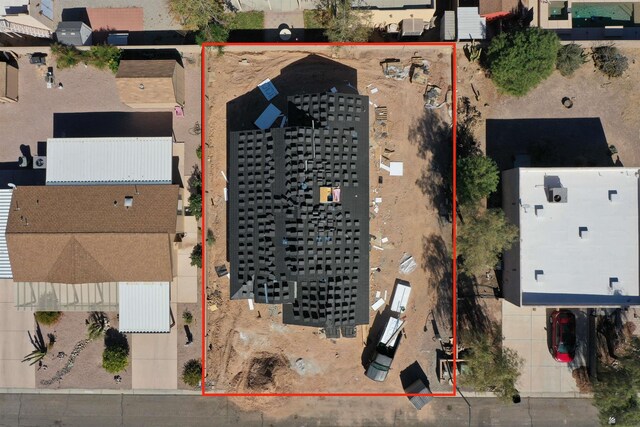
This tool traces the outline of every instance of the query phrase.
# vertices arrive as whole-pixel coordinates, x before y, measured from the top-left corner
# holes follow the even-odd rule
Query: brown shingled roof
[[[121,185],[117,186],[19,186],[13,193],[11,209],[7,224],[7,233],[167,233],[175,233],[178,196],[178,185]],[[132,207],[125,207],[125,197],[133,197]]]
[[[511,12],[517,10],[521,0],[481,0],[479,3],[479,14],[484,15],[502,12]],[[526,0],[521,2],[526,5],[527,1]]]
[[[122,102],[129,105],[150,104],[168,104],[175,105],[184,103],[184,72],[181,65],[174,60],[122,60],[116,75],[116,83]]]
[[[14,191],[7,226],[6,238],[14,280],[20,282],[85,283],[125,281],[169,281],[173,278],[171,241],[176,231],[176,220],[178,193],[178,186],[168,185],[149,185],[127,186],[31,186],[19,187]],[[133,205],[128,208],[123,205],[125,196],[133,196]]]

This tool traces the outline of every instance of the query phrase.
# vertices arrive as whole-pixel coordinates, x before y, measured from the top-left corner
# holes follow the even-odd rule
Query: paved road
[[[331,426],[338,425],[361,426],[422,426],[426,425],[449,426],[557,426],[568,425],[597,426],[597,413],[588,399],[525,399],[519,404],[502,405],[494,399],[484,398],[469,398],[472,408],[471,424],[468,418],[468,407],[462,398],[440,398],[435,400],[420,413],[421,422],[417,419],[418,411],[408,411],[401,414],[386,414],[386,421],[381,421],[381,412],[385,410],[383,398],[372,400],[361,398],[347,402],[340,398],[325,399],[303,398],[317,403],[308,407],[299,417],[276,420],[255,412],[241,412],[238,407],[222,397],[154,395],[74,395],[52,394],[0,394],[0,426],[88,426],[94,427],[111,426],[268,426]],[[424,411],[429,411],[431,421],[424,422]]]

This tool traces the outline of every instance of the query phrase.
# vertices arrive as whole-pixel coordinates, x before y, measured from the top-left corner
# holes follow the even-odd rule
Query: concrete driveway
[[[34,322],[33,311],[17,311],[14,306],[14,285],[11,279],[0,280],[0,388],[35,388],[35,368],[27,363],[22,363],[23,357],[35,350],[28,339],[28,331],[34,332]]]
[[[130,334],[132,353],[132,388],[142,390],[176,389],[178,376],[177,363],[177,333],[176,326],[173,326],[168,334],[164,333],[150,334]],[[177,304],[172,303],[171,308],[174,318],[177,312]]]
[[[508,302],[502,301],[502,323],[503,345],[517,351],[524,360],[521,376],[516,386],[522,396],[531,396],[550,397],[554,396],[575,397],[580,394],[572,375],[572,371],[581,366],[586,366],[588,342],[588,325],[586,312],[582,310],[572,310],[576,316],[576,326],[577,344],[575,360],[570,363],[561,363],[554,360],[549,350],[548,333],[549,315],[555,308],[537,307],[518,307]]]

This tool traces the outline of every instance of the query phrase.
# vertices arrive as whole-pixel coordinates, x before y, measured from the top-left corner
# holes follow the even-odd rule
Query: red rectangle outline
[[[455,397],[457,386],[457,320],[456,247],[457,224],[456,207],[456,138],[457,116],[457,74],[456,65],[457,45],[453,42],[426,42],[404,43],[396,42],[374,43],[306,43],[302,42],[282,43],[218,43],[208,42],[201,45],[201,175],[205,175],[205,138],[207,126],[205,118],[205,77],[206,47],[233,46],[277,46],[290,45],[303,47],[308,46],[399,46],[447,46],[452,48],[452,136],[453,192],[454,196],[452,202],[452,263],[453,351],[453,383],[452,392],[448,393],[409,394],[405,393],[207,393],[205,385],[206,348],[205,324],[206,314],[206,236],[206,209],[202,209],[201,220],[202,242],[202,260],[201,277],[202,283],[201,296],[202,300],[201,353],[202,372],[201,383],[201,396],[278,397],[303,397],[326,396],[355,397],[374,397],[397,396],[411,397],[416,396],[449,397]],[[202,204],[205,200],[205,186],[206,179],[202,179]]]

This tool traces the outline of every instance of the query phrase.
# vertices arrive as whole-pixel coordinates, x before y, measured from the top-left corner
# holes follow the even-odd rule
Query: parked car
[[[550,350],[555,360],[559,362],[569,363],[575,358],[576,340],[576,321],[575,316],[570,310],[558,310],[551,313],[550,320],[551,346]]]
[[[401,332],[404,326],[404,321],[391,317],[388,321],[384,330],[383,330],[377,343],[375,351],[368,364],[366,372],[367,377],[374,381],[380,382],[385,381],[392,364],[396,351],[401,341]]]

